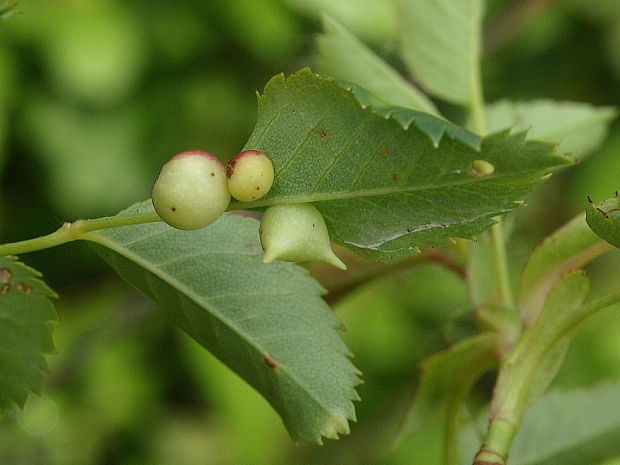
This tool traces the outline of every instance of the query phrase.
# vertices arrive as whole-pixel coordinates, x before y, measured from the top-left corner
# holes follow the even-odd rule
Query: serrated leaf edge
[[[344,415],[329,410],[317,399],[314,393],[305,388],[302,390],[325,412],[327,420],[317,436],[311,439],[316,443],[322,444],[321,436],[337,440],[339,434],[346,434],[350,432],[347,420],[356,421],[355,411],[353,402],[360,399],[355,387],[362,383],[360,370],[351,363],[350,364],[357,382],[350,387],[349,402],[343,410]],[[95,232],[85,234],[82,238],[105,247],[124,256],[170,285],[183,290],[184,294],[198,306],[203,308],[207,306],[197,294],[165,273],[159,273],[158,270],[124,247],[120,247]],[[240,329],[219,317],[218,313],[211,310],[210,314],[224,325],[229,327],[238,334],[263,357],[270,356],[268,352],[259,346]],[[291,372],[286,369],[286,365],[280,363],[277,367],[299,386],[304,386]],[[350,360],[352,353],[343,351],[343,356]],[[339,328],[329,325],[335,331]]]

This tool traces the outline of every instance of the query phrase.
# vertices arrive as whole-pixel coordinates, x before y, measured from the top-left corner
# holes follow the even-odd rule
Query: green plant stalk
[[[498,299],[497,305],[507,308],[514,309],[516,305],[510,282],[510,274],[507,255],[505,234],[503,224],[499,221],[490,228],[490,239],[492,247],[493,264],[497,281]]]
[[[66,222],[57,230],[50,234],[32,239],[10,243],[0,244],[0,256],[16,255],[41,250],[57,246],[72,241],[83,239],[87,233],[92,231],[110,228],[154,222],[161,221],[160,217],[154,212],[149,212],[145,213],[138,213],[130,215],[124,215],[83,220],[78,220],[74,222]]]
[[[510,277],[506,249],[506,244],[503,224],[499,221],[490,228],[493,261],[499,297],[498,305],[508,308],[515,308],[515,303],[510,283]],[[469,86],[470,100],[469,108],[472,124],[472,129],[481,136],[486,135],[486,125],[484,111],[484,98],[479,59],[470,64],[472,79]],[[477,37],[478,43],[481,39]]]
[[[620,291],[593,301],[579,308],[566,318],[552,325],[542,317],[525,332],[523,337],[505,362],[500,372],[496,388],[493,411],[485,441],[475,458],[474,465],[505,465],[507,455],[523,418],[526,409],[530,386],[549,353],[560,340],[571,332],[584,320],[598,311],[614,305],[620,306]],[[504,384],[499,382],[504,376],[514,381]],[[503,384],[505,390],[496,391]]]

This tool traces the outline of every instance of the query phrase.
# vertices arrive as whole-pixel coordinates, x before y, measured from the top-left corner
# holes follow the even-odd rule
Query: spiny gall
[[[320,213],[312,204],[304,203],[305,204],[275,205],[267,208],[261,220],[260,227],[260,235],[262,247],[265,252],[262,263],[269,263],[276,259],[295,262],[322,261],[330,264],[342,270],[346,270],[346,266],[335,254],[331,248],[328,232],[325,222]]]
[[[273,183],[274,177],[274,171],[273,166],[269,158],[262,152],[255,150],[246,150],[233,157],[226,166],[226,171],[228,186],[232,196],[236,199],[242,202],[247,202],[259,199],[269,192]]]
[[[176,228],[186,230],[190,230],[202,228],[214,222],[228,207],[230,200],[230,193],[227,186],[225,169],[223,164],[214,156],[204,151],[193,150],[180,153],[171,158],[162,168],[152,190],[152,200],[154,208],[163,221]]]

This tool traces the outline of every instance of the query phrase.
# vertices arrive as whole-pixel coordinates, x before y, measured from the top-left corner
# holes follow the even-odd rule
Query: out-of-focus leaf
[[[397,23],[396,0],[368,1],[361,2],[357,0],[285,0],[293,7],[315,19],[323,12],[338,20],[359,37],[383,44],[394,36]]]
[[[426,90],[441,98],[454,103],[466,105],[475,99],[479,84],[479,64],[481,52],[480,24],[483,16],[483,2],[479,0],[403,0],[401,12],[401,50],[403,58],[414,76]]]
[[[586,222],[583,213],[549,236],[534,249],[522,273],[518,304],[523,320],[531,323],[541,311],[551,291],[560,278],[570,271],[582,266],[598,256],[608,250],[608,246],[590,230]]]
[[[620,384],[616,382],[607,382],[596,386],[568,391],[553,391],[542,397],[526,415],[523,423],[515,439],[509,463],[516,465],[596,465],[607,459],[615,457],[620,453]]]
[[[208,227],[195,231],[178,231],[162,223],[116,228],[85,235],[85,239],[92,241],[96,250],[122,277],[161,304],[172,320],[260,392],[279,413],[292,438],[321,442],[321,436],[334,438],[349,431],[348,420],[355,418],[352,400],[358,399],[354,386],[359,383],[358,372],[348,359],[349,352],[337,332],[340,323],[320,296],[322,289],[303,269],[291,263],[278,262],[268,265],[261,264],[262,251],[258,234],[258,220],[227,214]],[[124,211],[120,215],[153,210],[148,201]]]
[[[555,154],[550,143],[526,142],[523,134],[498,133],[483,139],[447,121],[411,109],[381,105],[375,97],[358,87],[318,77],[305,68],[287,78],[280,74],[271,80],[260,97],[258,122],[245,148],[261,150],[271,158],[277,175],[270,193],[256,202],[231,202],[231,209],[254,208],[272,204],[313,202],[325,218],[332,239],[363,256],[380,259],[413,254],[420,248],[444,245],[453,237],[471,237],[492,225],[494,217],[515,208],[518,200],[534,188],[551,168],[567,163],[566,159]]]
[[[494,396],[490,413],[491,419],[507,419],[518,425],[521,421],[526,408],[542,394],[554,376],[564,355],[564,346],[575,335],[575,331],[584,320],[601,310],[620,308],[620,292],[609,294],[590,301],[583,305],[581,303],[589,291],[589,281],[581,270],[573,270],[562,277],[554,287],[540,315],[525,331],[520,341],[503,362],[494,391]]]
[[[482,374],[493,367],[497,362],[497,353],[499,349],[500,339],[496,333],[487,332],[460,342],[446,351],[440,352],[425,360],[421,366],[422,373],[420,382],[412,409],[402,430],[402,435],[412,434],[424,428],[438,416],[444,413],[454,416],[460,413],[460,403],[466,398],[475,382],[479,379]]]
[[[561,314],[566,314],[580,307],[589,293],[590,287],[588,278],[579,270],[574,270],[562,277],[553,289],[545,305],[541,318],[549,325],[562,318]],[[553,348],[549,351],[530,386],[528,393],[528,403],[534,402],[543,395],[555,377],[564,359],[570,342],[574,335],[574,331],[558,340]]]
[[[24,143],[32,146],[34,153],[45,168],[45,172],[38,174],[39,179],[49,190],[50,198],[59,212],[67,218],[101,215],[123,208],[149,192],[152,179],[137,156],[142,133],[136,122],[140,121],[140,115],[135,109],[96,114],[81,112],[71,106],[59,104],[52,101],[31,96],[19,131]]]
[[[23,407],[29,391],[40,393],[43,387],[43,371],[48,367],[44,355],[53,351],[52,328],[50,321],[56,319],[56,312],[50,299],[57,297],[40,278],[41,274],[11,257],[0,257],[0,415],[15,404]]]
[[[591,229],[601,238],[620,249],[620,197],[617,191],[614,196],[600,203],[590,203],[586,210],[586,220]]]
[[[420,91],[402,77],[395,69],[376,54],[334,19],[327,15],[323,15],[323,23],[324,33],[317,37],[318,56],[314,59],[318,69],[323,74],[354,83],[366,89],[388,104],[401,106],[428,113],[438,115],[438,111],[432,102]]]
[[[85,2],[76,3],[67,2],[56,11],[49,11],[63,26],[51,30],[44,43],[45,58],[54,84],[65,93],[83,100],[89,104],[109,106],[124,100],[135,87],[142,73],[146,59],[145,41],[139,24],[122,4],[112,4],[108,2]]]
[[[221,13],[228,26],[229,31],[237,36],[237,39],[261,61],[270,60],[280,63],[283,58],[294,55],[301,44],[302,35],[297,24],[296,18],[278,2],[269,1],[265,2],[257,2],[253,0],[229,0],[221,3]]]
[[[607,135],[609,123],[614,119],[617,114],[615,108],[606,106],[598,107],[584,103],[570,102],[559,102],[551,100],[536,100],[528,102],[512,102],[505,99],[486,106],[485,113],[487,134],[511,127],[516,133],[529,129],[528,138],[534,140],[542,140],[559,143],[558,151],[580,159],[599,147]]]
[[[4,0],[0,5],[0,20],[3,20],[15,15],[16,11],[17,2],[13,0]]]

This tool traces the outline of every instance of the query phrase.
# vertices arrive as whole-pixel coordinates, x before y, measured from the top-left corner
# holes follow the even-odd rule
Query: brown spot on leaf
[[[15,285],[15,289],[16,289],[29,295],[31,294],[33,290],[32,286],[29,285],[21,282],[20,282]]]
[[[6,283],[1,287],[0,292],[0,294],[3,295],[7,295],[9,292],[11,287],[10,284]]]
[[[399,175],[395,173],[393,174],[392,175],[392,179],[394,182],[398,182],[399,178]]]
[[[384,154],[390,153],[388,152],[390,151],[387,147],[383,147],[379,149],[379,153],[380,152]]]
[[[5,284],[9,283],[12,277],[12,272],[7,268],[3,268],[1,269],[0,270],[0,282],[4,284]]]
[[[171,207],[171,209],[174,213],[176,211],[176,207],[172,206],[174,207]]]
[[[263,360],[264,360],[265,363],[270,369],[275,370],[279,365],[277,361],[275,359],[268,355],[265,355]]]
[[[210,173],[211,176],[215,176],[215,173],[213,172]]]
[[[324,138],[328,137],[329,133],[326,128],[320,127],[316,127],[311,131],[319,138]]]

